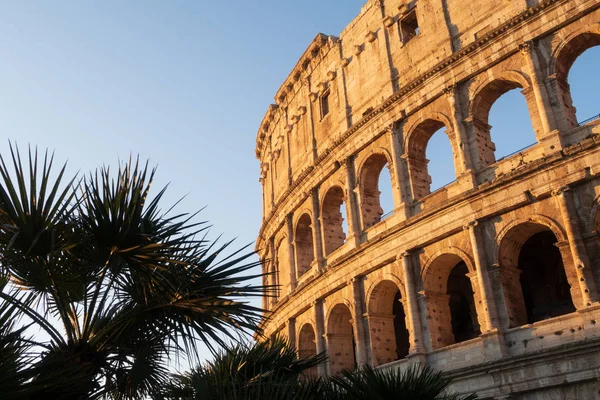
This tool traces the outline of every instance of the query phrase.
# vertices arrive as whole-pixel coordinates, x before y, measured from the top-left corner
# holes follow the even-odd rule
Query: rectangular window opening
[[[329,98],[330,92],[328,88],[321,96],[320,99],[321,119],[328,115],[330,110],[329,107]]]
[[[414,8],[406,14],[400,21],[400,27],[402,39],[402,43],[406,43],[420,33],[416,12],[416,8]]]

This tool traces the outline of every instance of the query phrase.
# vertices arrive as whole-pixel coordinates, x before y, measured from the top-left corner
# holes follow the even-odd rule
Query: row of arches
[[[295,274],[298,280],[317,262],[320,245],[322,254],[325,258],[345,243],[350,234],[348,220],[356,213],[360,233],[376,224],[396,209],[400,202],[418,201],[446,184],[455,180],[466,171],[485,168],[514,151],[538,142],[538,136],[545,134],[540,118],[541,112],[537,107],[531,75],[515,70],[510,70],[499,76],[467,89],[473,92],[473,99],[469,102],[467,119],[460,115],[459,124],[465,123],[463,128],[456,127],[456,120],[444,113],[437,113],[417,119],[404,127],[397,133],[401,142],[403,168],[398,169],[403,176],[395,178],[391,150],[374,153],[357,167],[358,202],[356,211],[348,206],[348,189],[341,184],[329,188],[323,196],[319,206],[320,224],[316,224],[317,217],[306,213],[300,216],[293,229],[293,251]],[[600,33],[582,33],[571,39],[570,44],[562,46],[551,78],[544,78],[544,87],[555,86],[555,95],[561,95],[567,127],[576,125],[576,119],[568,113],[575,113],[568,80],[571,71],[579,69],[576,59],[586,52],[582,59],[589,62],[590,57],[600,59],[600,48],[590,49],[600,42]],[[408,182],[408,194],[394,193],[401,191],[402,181]],[[552,109],[545,111],[552,114],[554,119],[558,119],[560,112]],[[492,142],[492,124],[502,128],[493,134],[496,141]],[[589,86],[589,82],[576,79],[577,86]],[[456,131],[467,128],[468,138],[463,137]],[[491,110],[498,106],[498,114],[492,115]],[[453,96],[460,102],[461,95],[457,92]],[[534,46],[523,53],[537,51]],[[583,99],[582,104],[589,106],[590,101]],[[315,234],[318,228],[320,235]]]
[[[356,367],[358,362],[357,352],[361,339],[356,336],[357,324],[364,324],[368,333],[365,338],[370,365],[378,366],[402,359],[416,351],[414,333],[423,331],[428,332],[426,351],[431,351],[477,338],[482,334],[485,323],[482,310],[492,305],[483,303],[472,260],[464,251],[450,248],[433,256],[422,269],[413,261],[413,269],[422,270],[416,282],[408,282],[399,270],[371,282],[364,292],[364,315],[355,315],[352,304],[344,301],[328,306],[325,315],[324,332],[318,332],[312,321],[307,321],[300,326],[297,335],[297,346],[300,357],[317,354],[317,341],[320,334],[324,336],[330,361],[328,373],[333,374]],[[501,329],[508,329],[571,313],[577,309],[574,292],[577,286],[571,270],[574,266],[568,261],[571,257],[560,228],[539,222],[528,221],[513,226],[504,233],[498,247],[500,265],[493,285],[502,298],[496,298],[501,316],[506,322]],[[409,317],[410,310],[406,285],[412,284],[421,289],[417,299],[419,315]],[[416,330],[411,324],[427,324]],[[402,280],[395,276],[403,276]]]
[[[376,153],[367,159],[361,171],[360,188],[360,209],[362,229],[366,229],[382,220],[385,215],[393,212],[392,183],[388,159],[380,153]],[[348,211],[347,195],[341,185],[333,185],[323,194],[319,210],[323,255],[326,257],[346,243],[349,234],[348,215],[354,211]],[[316,261],[317,248],[316,243],[319,237],[315,233],[314,215],[305,212],[296,220],[293,232],[293,248],[295,253],[296,275],[298,279],[311,269]]]

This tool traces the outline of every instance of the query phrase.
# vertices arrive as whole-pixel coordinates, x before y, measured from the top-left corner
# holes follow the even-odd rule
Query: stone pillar
[[[558,134],[556,121],[554,117],[547,89],[539,76],[541,69],[534,41],[529,41],[519,46],[520,51],[524,56],[531,82],[537,110],[542,128],[541,136],[538,136],[538,142],[544,145],[544,149],[548,152],[560,149],[560,140],[553,140],[548,141],[549,137],[553,136],[558,139]],[[550,149],[550,146],[554,146],[554,149]]]
[[[417,201],[430,193],[431,178],[428,174],[427,169],[428,159],[419,159],[415,157],[404,154],[402,157],[406,164],[408,172],[408,177],[410,184],[411,192],[413,201]]]
[[[325,267],[325,263],[323,251],[323,244],[322,233],[320,209],[319,197],[319,193],[318,188],[314,188],[311,192],[312,208],[312,215],[313,219],[312,222],[313,227],[312,231],[313,235],[313,244],[315,259],[317,263],[319,270],[323,269]]]
[[[310,122],[310,134],[312,163],[314,164],[317,159],[317,149],[315,133],[314,124],[315,126],[314,109],[314,105],[312,105],[316,102],[311,99],[314,97],[316,101],[317,97],[311,96],[312,91],[311,88],[311,82],[310,77],[306,77],[303,81],[304,85],[302,86],[306,87],[306,96],[309,100],[307,109],[308,113],[308,117]]]
[[[297,279],[295,257],[294,235],[293,222],[293,214],[288,214],[286,218],[287,231],[288,243],[289,267],[290,271],[290,288],[292,292],[295,289],[297,284]]]
[[[278,278],[279,274],[279,265],[275,251],[274,236],[269,241],[269,252],[271,255],[271,264],[272,266],[270,274],[270,281],[274,288],[273,295],[271,298],[271,303],[273,309],[278,301],[281,295],[281,289]]]
[[[410,203],[410,190],[407,185],[408,177],[406,166],[402,157],[403,150],[400,139],[401,132],[401,128],[399,124],[392,124],[388,129],[389,141],[391,145],[392,165],[393,170],[390,171],[393,181],[393,193],[395,208],[394,213],[401,215],[400,219],[403,220],[410,216],[409,208],[407,207],[407,203]]]
[[[476,171],[480,171],[486,168],[487,166],[496,162],[495,153],[496,148],[491,138],[490,132],[492,127],[475,116],[469,116],[463,120],[468,133],[468,144],[471,149],[473,166]]]
[[[367,348],[366,347],[367,342],[364,315],[365,312],[364,307],[365,302],[364,295],[364,277],[360,276],[359,277],[353,278],[351,282],[353,290],[353,295],[354,317],[355,321],[353,325],[354,326],[356,341],[356,360],[357,366],[368,364]]]
[[[326,351],[325,336],[325,328],[324,313],[323,300],[316,300],[313,304],[314,313],[316,329],[315,335],[316,345],[316,349],[317,355]],[[318,372],[319,376],[324,377],[328,375],[328,363],[323,363],[318,366]]]
[[[480,234],[477,228],[478,222],[474,220],[462,228],[468,231],[476,269],[478,285],[478,289],[482,303],[483,319],[485,325],[480,327],[482,333],[489,332],[493,330],[498,329],[499,325],[496,303],[494,297],[491,283],[487,268],[487,260],[485,254],[485,245],[481,239]]]
[[[598,301],[596,288],[594,279],[592,275],[591,264],[588,257],[587,251],[583,243],[578,221],[578,217],[575,209],[575,205],[572,198],[572,190],[566,186],[553,191],[552,194],[558,198],[562,220],[567,234],[567,238],[578,280],[581,293],[582,305],[576,306],[578,309],[589,306]]]
[[[415,354],[424,353],[425,351],[423,340],[421,321],[413,274],[412,255],[408,252],[401,253],[406,299],[406,306],[405,315],[407,316],[408,322],[407,327],[409,331],[410,350],[410,354]]]
[[[291,348],[296,348],[297,339],[296,336],[296,319],[294,318],[290,318],[287,324],[288,342]]]
[[[361,236],[361,222],[359,206],[357,197],[357,193],[354,163],[354,157],[348,157],[344,163],[346,174],[347,200],[346,205],[347,208],[348,230],[349,237],[347,238],[347,242],[352,244],[354,248],[360,246]]]
[[[462,187],[466,190],[477,187],[476,175],[473,168],[474,164],[469,143],[469,139],[463,122],[464,118],[461,111],[460,104],[457,105],[457,100],[459,97],[457,86],[453,85],[444,90],[450,106],[451,113],[450,113],[456,145],[455,148],[457,151],[459,159],[460,168],[457,168],[457,180]]]
[[[576,116],[576,111],[573,105],[569,85],[564,77],[557,74],[554,74],[548,77],[548,81],[550,92],[553,98],[553,101],[558,109],[555,114],[558,129],[562,132],[566,132],[579,125]]]

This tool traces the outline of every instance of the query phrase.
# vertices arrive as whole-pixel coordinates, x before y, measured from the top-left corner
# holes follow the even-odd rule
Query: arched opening
[[[441,128],[432,135],[427,146],[426,155],[428,162],[428,172],[431,180],[430,187],[430,191],[433,192],[443,187],[456,180],[456,175],[455,170],[450,167],[454,165],[454,157],[451,143],[448,138],[445,128]]]
[[[457,178],[456,169],[448,167],[450,165],[455,166],[452,142],[454,140],[451,133],[443,123],[437,120],[429,119],[418,125],[410,135],[407,150],[407,160],[411,186],[414,200],[418,200],[431,193],[432,189],[436,190]],[[435,174],[435,186],[431,185],[434,181],[431,174]],[[433,143],[431,140],[436,133],[437,134]]]
[[[571,294],[571,287],[565,269],[561,252],[557,246],[557,239],[555,234],[547,227],[541,224],[527,222],[512,228],[502,240],[500,247],[501,270],[504,275],[503,284],[507,300],[507,308],[511,327],[539,321],[574,312],[575,310]]]
[[[303,214],[300,218],[297,224],[295,238],[295,245],[297,269],[297,274],[299,278],[311,268],[311,265],[314,260],[313,235],[311,221],[309,214]]]
[[[481,334],[476,305],[479,297],[474,290],[471,280],[474,272],[470,271],[464,260],[456,254],[443,254],[436,258],[427,269],[424,278],[424,285],[432,348],[436,349],[475,338]]]
[[[472,126],[477,148],[477,158],[476,163],[481,167],[493,164],[498,160],[524,148],[536,143],[536,134],[543,134],[541,123],[531,116],[537,115],[536,110],[528,107],[535,107],[535,101],[533,92],[531,88],[524,89],[520,82],[504,79],[500,79],[488,83],[477,95],[473,101],[472,114]],[[494,142],[491,135],[492,130],[494,135]]]
[[[401,293],[397,286],[394,282],[386,280],[379,283],[372,292],[369,299],[368,308],[368,314],[372,353],[374,366],[385,364],[401,359],[407,356],[410,348],[409,337],[409,333],[406,326],[406,317],[401,299]]]
[[[570,295],[570,286],[567,280],[561,255],[559,250],[555,245],[557,241],[555,236],[549,229],[532,235],[523,245],[519,257],[519,268],[522,272],[520,280],[524,297],[524,301],[527,314],[527,322],[531,323],[574,312],[575,308]]]
[[[526,148],[537,143],[525,96],[522,94],[520,89],[511,89],[495,101],[490,110],[488,122],[492,130],[495,148],[494,156],[498,161],[518,151]]]
[[[315,356],[317,354],[316,339],[315,332],[311,324],[305,324],[300,331],[298,343],[298,352],[299,358],[307,358]],[[317,367],[313,367],[305,372],[306,377],[315,378],[318,376]]]
[[[360,176],[360,203],[363,227],[364,230],[382,220],[382,216],[394,210],[394,206],[392,194],[392,184],[388,161],[386,157],[382,154],[372,154],[365,162],[362,168]]]
[[[346,239],[346,233],[344,229],[344,215],[342,211],[343,209],[345,212],[345,198],[343,190],[339,186],[331,187],[326,194],[323,203],[322,215],[323,223],[323,235],[325,255],[328,255],[335,250],[344,244]]]
[[[454,338],[454,342],[458,343],[472,339],[480,335],[481,333],[479,326],[471,282],[467,275],[468,269],[464,261],[460,261],[452,270],[449,275],[447,286],[447,293],[449,297],[449,303],[451,318],[452,331]]]
[[[327,337],[328,351],[330,367],[330,371],[332,375],[337,374],[343,370],[351,370],[356,367],[355,342],[353,333],[352,316],[348,307],[343,304],[337,304],[332,310],[329,317],[327,327]]]
[[[559,98],[563,105],[570,126],[573,127],[600,114],[600,107],[598,103],[596,94],[600,91],[600,81],[596,78],[598,65],[600,61],[600,43],[600,33],[583,33],[570,41],[559,54],[556,60],[556,72],[555,76],[558,84]]]

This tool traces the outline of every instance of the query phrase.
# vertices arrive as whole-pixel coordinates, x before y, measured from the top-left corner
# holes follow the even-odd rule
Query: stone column
[[[364,365],[368,363],[367,350],[366,346],[367,342],[364,315],[365,312],[364,307],[365,302],[364,295],[364,277],[360,276],[351,280],[353,291],[353,297],[354,317],[355,321],[353,325],[354,326],[356,341],[356,360],[357,366]]]
[[[287,231],[288,243],[289,267],[290,271],[290,288],[292,291],[296,288],[297,282],[296,268],[295,257],[294,234],[293,223],[293,216],[290,212],[286,218]]]
[[[314,111],[314,106],[315,100],[319,97],[312,96],[311,82],[310,77],[306,77],[303,81],[304,85],[307,90],[308,105],[307,109],[308,113],[308,117],[310,121],[310,131],[311,149],[312,163],[315,164],[317,157],[317,150],[315,133],[314,124],[315,126]]]
[[[545,142],[547,138],[553,132],[558,136],[557,125],[552,110],[547,89],[541,80],[539,74],[541,69],[534,41],[529,41],[519,46],[520,51],[524,56],[528,71],[531,80],[535,101],[543,132],[538,139],[540,143]],[[555,148],[557,150],[556,145],[561,143],[552,141]]]
[[[312,208],[313,241],[315,259],[317,263],[319,270],[325,267],[325,263],[323,251],[323,244],[319,198],[319,193],[318,188],[314,188],[311,192]]]
[[[271,283],[274,287],[274,294],[271,300],[271,304],[273,308],[274,308],[278,301],[281,296],[281,288],[279,284],[279,265],[275,251],[274,236],[269,241],[269,252],[271,255],[271,266],[272,264],[270,279]]]
[[[478,288],[483,306],[484,318],[485,326],[481,326],[482,333],[489,332],[493,330],[498,329],[499,325],[496,303],[494,298],[493,291],[487,267],[487,260],[485,254],[485,247],[483,242],[477,229],[478,221],[473,221],[462,228],[468,231],[475,263],[478,284]]]
[[[402,268],[403,272],[406,298],[406,308],[405,313],[408,318],[408,323],[410,347],[410,354],[417,354],[425,352],[422,333],[421,320],[419,309],[417,296],[415,288],[415,283],[413,275],[412,256],[408,251],[401,254],[402,262]]]
[[[457,107],[457,99],[459,95],[456,85],[452,85],[444,90],[449,103],[451,112],[450,114],[453,126],[453,130],[455,135],[456,149],[458,154],[460,167],[457,171],[457,181],[467,190],[477,187],[476,175],[473,167],[474,165],[468,136],[463,122],[464,118],[461,111],[460,104]]]
[[[403,152],[399,137],[401,128],[395,124],[391,124],[387,131],[389,137],[389,141],[391,145],[392,165],[391,175],[393,179],[393,193],[395,208],[394,213],[401,215],[401,220],[407,219],[410,215],[407,203],[410,202],[410,190],[407,190],[406,182],[408,182],[408,175],[402,157]]]
[[[323,300],[319,299],[314,302],[313,305],[315,321],[315,327],[316,331],[315,333],[316,347],[317,355],[326,351],[325,340],[325,328]],[[318,372],[319,376],[323,377],[327,376],[328,372],[328,363],[323,363],[318,366]]]
[[[347,213],[349,237],[347,239],[347,243],[352,243],[353,247],[357,247],[360,245],[361,237],[361,222],[359,206],[356,193],[356,181],[354,163],[354,157],[348,157],[345,161],[344,165],[346,173],[347,201]]]
[[[589,306],[598,301],[596,288],[594,279],[592,275],[591,264],[588,257],[587,251],[582,241],[582,237],[578,223],[578,218],[572,196],[572,190],[566,186],[553,191],[552,194],[558,198],[562,220],[567,234],[567,238],[574,265],[575,267],[581,293],[582,303],[578,308]]]
[[[296,336],[296,319],[294,318],[289,319],[289,320],[287,324],[288,338],[288,342],[291,348],[296,348],[297,339]]]

